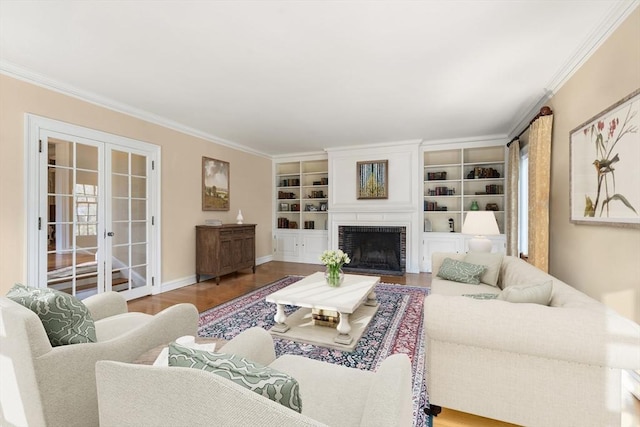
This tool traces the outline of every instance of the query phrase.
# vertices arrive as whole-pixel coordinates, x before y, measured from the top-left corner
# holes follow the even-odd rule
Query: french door
[[[29,203],[35,206],[27,212],[37,212],[38,218],[29,218],[28,233],[29,244],[28,271],[29,282],[63,291],[82,298],[110,290],[121,292],[128,300],[152,293],[155,281],[159,280],[158,263],[158,223],[156,214],[158,203],[157,171],[159,148],[153,145],[63,123],[28,115],[29,173],[28,186],[38,197],[29,197]]]

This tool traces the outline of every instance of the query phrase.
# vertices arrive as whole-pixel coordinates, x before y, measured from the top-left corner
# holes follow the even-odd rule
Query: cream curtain
[[[518,256],[519,250],[518,244],[519,236],[519,183],[520,149],[520,139],[516,139],[509,144],[508,162],[507,185],[508,190],[506,211],[507,215],[506,226],[506,251],[507,255]]]
[[[529,262],[543,271],[548,272],[549,233],[549,205],[551,158],[551,144],[553,115],[542,115],[531,124],[529,132],[529,188],[528,203],[529,207],[528,214],[528,258]]]

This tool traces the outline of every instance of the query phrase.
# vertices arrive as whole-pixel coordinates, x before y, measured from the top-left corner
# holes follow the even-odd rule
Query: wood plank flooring
[[[156,314],[165,308],[178,303],[185,302],[194,304],[200,313],[201,312],[240,296],[273,282],[287,275],[307,275],[324,269],[322,265],[279,262],[273,261],[256,267],[256,273],[252,274],[249,269],[222,277],[218,286],[213,279],[157,295],[149,296],[133,300],[128,303],[129,310],[152,314]],[[434,418],[434,427],[508,427],[514,425],[448,409],[444,407],[442,413]],[[431,274],[427,273],[412,274],[408,273],[404,276],[381,276],[381,282],[411,285],[415,286],[428,287],[431,281]],[[635,399],[631,397],[631,412],[637,421],[637,413],[640,406]]]

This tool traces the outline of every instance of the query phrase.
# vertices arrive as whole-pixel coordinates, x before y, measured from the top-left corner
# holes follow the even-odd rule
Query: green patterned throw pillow
[[[97,341],[94,322],[88,309],[80,300],[69,294],[49,288],[33,288],[17,284],[6,294],[8,298],[30,309],[38,315],[46,332],[52,346],[83,343],[93,343]]]
[[[483,265],[478,265],[452,259],[453,258],[445,258],[443,261],[439,271],[438,271],[437,276],[447,280],[476,285],[480,283],[480,277],[487,267]]]
[[[182,346],[174,342],[169,345],[169,353],[168,362],[169,366],[188,367],[208,371],[230,380],[244,387],[296,411],[301,413],[302,405],[299,393],[299,383],[289,375],[248,360],[239,356],[228,354],[203,351]]]
[[[497,299],[499,295],[500,294],[488,293],[479,293],[477,294],[465,294],[461,295],[463,296],[475,299],[484,300],[488,300]]]

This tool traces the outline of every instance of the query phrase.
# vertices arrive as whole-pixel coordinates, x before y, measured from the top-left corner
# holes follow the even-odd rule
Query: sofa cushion
[[[293,377],[269,367],[264,366],[236,355],[211,352],[185,347],[174,342],[169,345],[169,355],[168,362],[169,366],[188,367],[207,371],[228,379],[242,386],[298,412],[302,412],[302,405],[299,392],[299,384]]]
[[[486,269],[480,277],[480,282],[498,287],[498,279],[503,258],[503,254],[499,253],[473,252],[470,252],[466,254],[464,261],[473,264],[486,266]]]
[[[486,266],[474,264],[449,258],[445,258],[437,274],[437,276],[447,280],[450,280],[463,283],[474,284],[480,284],[480,275],[486,270]]]
[[[551,299],[552,289],[552,281],[551,280],[540,283],[514,285],[505,287],[502,292],[498,295],[498,299],[515,303],[532,303],[544,305],[548,305]]]
[[[17,284],[6,294],[8,298],[20,304],[36,313],[40,319],[52,346],[82,343],[92,343],[97,342],[94,322],[89,310],[80,300],[69,294],[50,288],[35,288]]]

